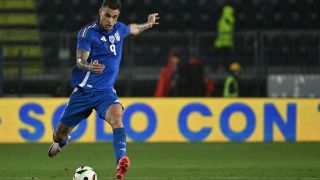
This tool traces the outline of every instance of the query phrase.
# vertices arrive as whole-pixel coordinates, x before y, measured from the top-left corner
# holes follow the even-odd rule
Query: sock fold
[[[65,146],[68,142],[71,137],[69,134],[63,141],[58,143],[61,148]]]

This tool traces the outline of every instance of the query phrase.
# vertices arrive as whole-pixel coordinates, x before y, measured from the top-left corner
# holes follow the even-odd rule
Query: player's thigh
[[[118,97],[114,90],[109,90],[111,91],[107,91],[100,94],[98,92],[95,98],[97,101],[98,102],[96,106],[95,105],[95,110],[96,110],[100,118],[103,119],[109,123],[113,128],[122,127],[122,122],[121,120],[123,111],[123,107],[121,103],[118,99]]]
[[[68,127],[74,127],[79,124],[82,120],[87,118],[92,112],[92,106],[94,106],[94,102],[90,102],[90,95],[84,93],[80,90],[79,90],[71,94],[71,96],[69,102],[66,106],[62,115],[60,119],[60,123]]]

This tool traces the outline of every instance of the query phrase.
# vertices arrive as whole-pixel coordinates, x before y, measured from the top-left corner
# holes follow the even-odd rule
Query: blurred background
[[[226,82],[230,71],[237,71],[236,85],[231,85],[231,91],[242,97],[320,97],[320,1],[315,0],[176,0],[122,0],[123,6],[119,20],[127,24],[146,22],[146,18],[149,13],[160,12],[160,25],[137,36],[126,38],[119,78],[116,84],[117,93],[123,97],[184,96],[209,96],[218,97],[225,96]],[[71,0],[67,1],[59,0],[50,1],[42,0],[0,0],[0,27],[1,57],[0,95],[8,97],[15,96],[38,96],[61,97],[69,96],[71,89],[69,85],[72,69],[75,65],[76,35],[82,26],[97,18],[98,10],[101,2],[97,0]],[[157,94],[161,84],[159,80],[163,71],[168,68],[172,54],[180,57],[178,70],[170,68],[168,74],[172,73],[168,88]],[[187,92],[180,89],[192,89]]]
[[[320,4],[320,0],[122,0],[122,9],[119,20],[125,24],[146,22],[148,14],[156,12],[160,13],[160,25],[148,30],[137,36],[128,36],[125,41],[119,76],[115,88],[125,109],[123,116],[123,121],[130,147],[128,152],[133,164],[127,177],[131,179],[176,179],[261,179],[285,179],[289,180],[320,179]],[[102,0],[0,0],[0,157],[1,161],[0,180],[21,179],[62,180],[72,178],[75,169],[81,165],[88,165],[94,168],[101,179],[114,179],[114,161],[112,143],[96,143],[98,142],[113,142],[112,129],[94,113],[71,132],[73,143],[56,159],[50,161],[47,157],[47,149],[52,141],[52,135],[68,102],[67,98],[72,91],[70,85],[71,71],[75,66],[77,33],[85,25],[96,19]],[[182,98],[151,98],[153,97],[184,97]],[[233,142],[255,142],[253,143],[231,143]],[[195,97],[215,97],[213,98],[193,98]],[[231,97],[230,99],[216,97]]]

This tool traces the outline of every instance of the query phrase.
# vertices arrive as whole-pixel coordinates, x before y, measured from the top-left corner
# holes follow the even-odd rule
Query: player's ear
[[[99,15],[101,15],[102,9],[103,8],[99,8],[99,13],[98,11]]]

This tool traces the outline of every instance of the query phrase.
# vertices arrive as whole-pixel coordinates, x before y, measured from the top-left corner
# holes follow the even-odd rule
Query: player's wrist
[[[93,64],[89,64],[88,67],[88,69],[87,70],[91,72],[93,71]]]
[[[77,62],[78,69],[79,68],[83,70],[92,72],[93,68],[93,64],[90,64],[85,61],[84,63],[82,59],[78,59]]]
[[[149,22],[147,23],[146,24],[146,29],[148,29],[152,28],[153,24]]]

